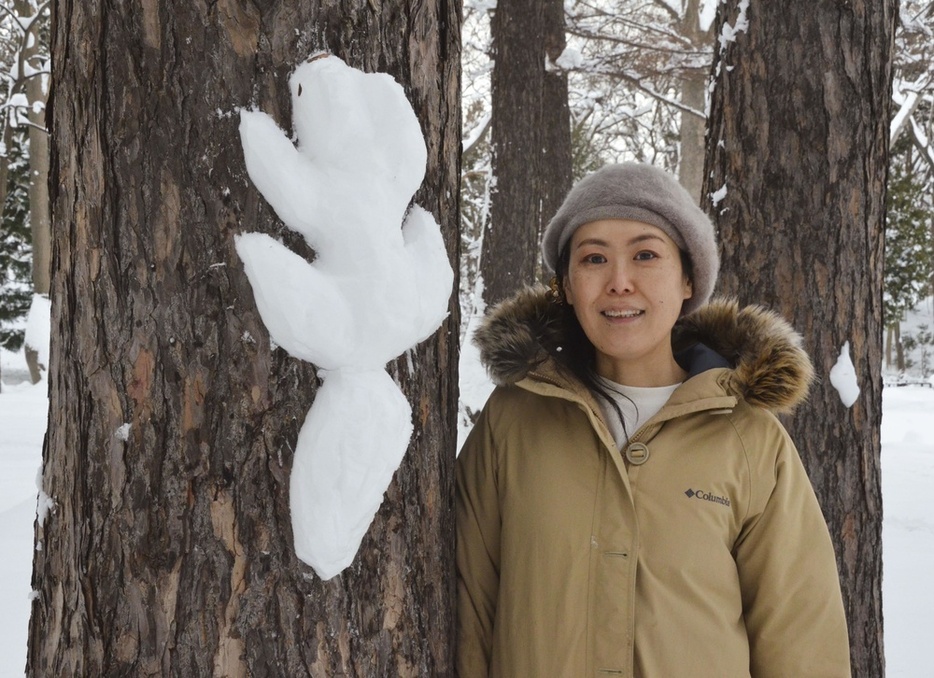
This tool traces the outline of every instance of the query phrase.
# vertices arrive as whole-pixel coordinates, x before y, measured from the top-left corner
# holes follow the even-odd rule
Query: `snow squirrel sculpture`
[[[421,128],[401,86],[386,74],[364,74],[331,55],[301,64],[290,78],[297,147],[266,113],[241,111],[240,131],[248,175],[285,224],[302,235],[317,255],[311,264],[266,234],[246,233],[235,240],[261,316],[273,340],[293,356],[318,365],[323,381],[298,437],[290,480],[290,505],[296,554],[326,580],[350,565],[408,445],[412,430],[411,408],[384,365],[431,335],[445,318],[454,279],[439,227],[429,212],[408,203],[423,179],[427,156]]]

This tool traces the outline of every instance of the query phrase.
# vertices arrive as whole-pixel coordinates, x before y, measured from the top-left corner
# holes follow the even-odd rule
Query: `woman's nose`
[[[634,290],[631,269],[625,262],[620,262],[613,265],[610,274],[610,278],[608,282],[608,292],[612,294],[628,294]]]

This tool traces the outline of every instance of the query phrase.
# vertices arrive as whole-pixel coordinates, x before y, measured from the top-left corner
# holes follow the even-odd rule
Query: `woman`
[[[557,273],[551,291],[530,288],[492,310],[477,338],[483,360],[498,385],[459,456],[457,471],[458,671],[460,676],[640,676],[644,678],[687,676],[850,676],[848,640],[833,551],[825,523],[796,450],[774,413],[790,410],[805,397],[813,370],[796,334],[778,317],[758,307],[742,309],[728,300],[708,304],[719,266],[712,224],[671,176],[646,164],[608,166],[577,183],[546,230],[542,244],[545,263]]]

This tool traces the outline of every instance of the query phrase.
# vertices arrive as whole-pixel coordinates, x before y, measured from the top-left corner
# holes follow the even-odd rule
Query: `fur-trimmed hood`
[[[676,353],[700,343],[722,356],[733,369],[732,394],[745,399],[749,403],[778,413],[791,411],[804,400],[813,377],[813,367],[807,354],[801,346],[801,337],[777,314],[760,306],[748,306],[741,309],[734,299],[714,299],[710,303],[678,321],[673,332],[673,346]],[[494,382],[501,385],[515,383],[531,375],[538,367],[551,360],[565,343],[561,308],[553,303],[547,289],[541,286],[526,288],[491,309],[476,333],[474,341],[480,350],[481,360]]]

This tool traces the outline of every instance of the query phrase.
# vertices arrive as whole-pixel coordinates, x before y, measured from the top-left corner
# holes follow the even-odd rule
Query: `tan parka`
[[[483,359],[499,386],[489,400],[459,456],[457,472],[458,672],[461,677],[633,676],[651,678],[850,676],[848,640],[833,550],[823,517],[794,445],[772,412],[790,409],[805,396],[812,369],[795,333],[778,317],[757,307],[739,310],[734,302],[716,302],[679,321],[673,340],[677,349],[695,346],[691,377],[675,391],[666,406],[633,435],[622,453],[615,446],[592,394],[551,358],[556,347],[555,312],[543,290],[528,290],[494,310],[478,337]],[[723,357],[732,367],[697,368],[708,349]]]

